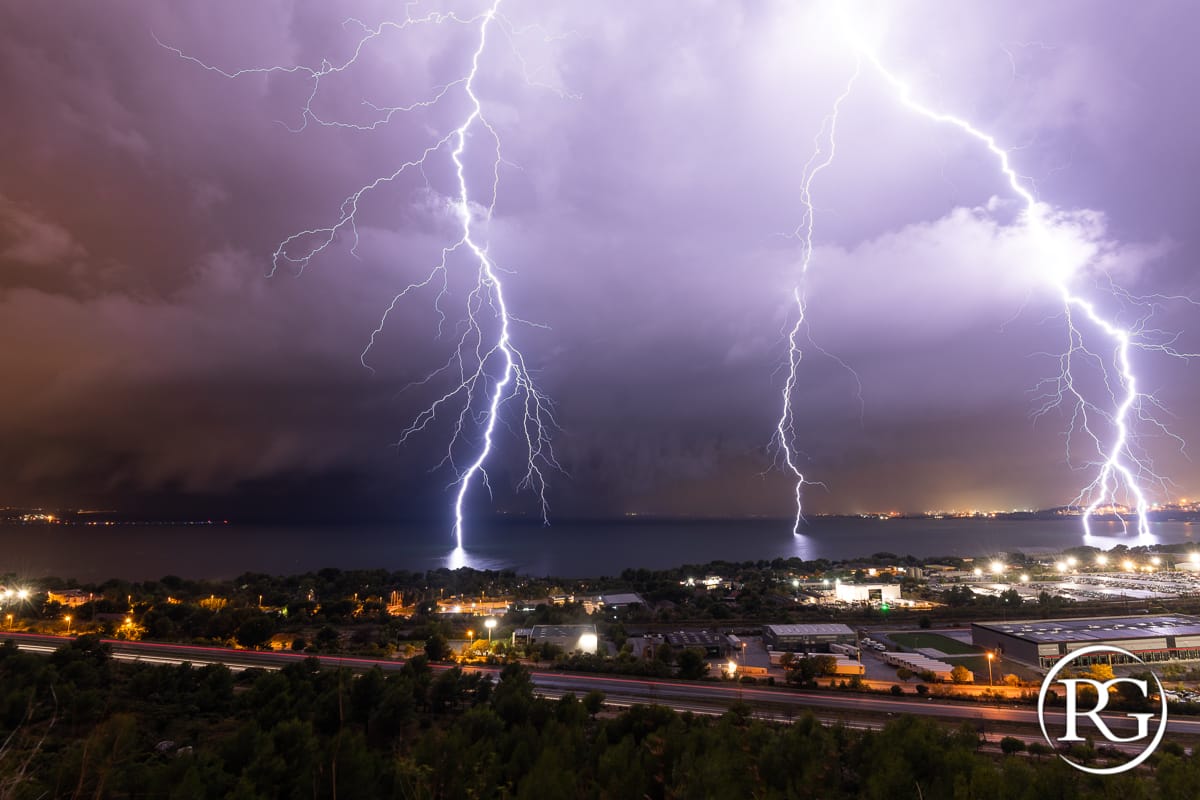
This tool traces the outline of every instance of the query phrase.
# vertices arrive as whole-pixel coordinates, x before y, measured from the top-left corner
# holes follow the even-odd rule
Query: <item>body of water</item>
[[[578,577],[614,575],[629,567],[657,569],[717,560],[744,561],[783,557],[847,559],[882,551],[925,557],[944,555],[985,556],[1007,552],[1054,552],[1084,543],[1107,549],[1119,544],[1182,543],[1195,541],[1200,524],[1176,522],[1152,523],[1152,541],[1122,534],[1119,523],[1095,523],[1096,535],[1085,541],[1078,521],[816,519],[809,523],[803,536],[792,537],[789,520],[561,522],[548,527],[530,523],[479,523],[470,530],[466,549],[454,552],[448,531],[410,525],[356,526],[145,525],[141,526],[0,526],[0,572],[33,578],[51,575],[93,583],[114,577],[136,580],[155,579],[171,574],[192,578],[229,578],[248,571],[291,575],[327,567],[425,570],[440,567],[512,568],[527,574]]]

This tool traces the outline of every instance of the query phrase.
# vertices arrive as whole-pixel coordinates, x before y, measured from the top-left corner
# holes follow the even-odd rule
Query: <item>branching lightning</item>
[[[861,62],[856,60],[855,70],[844,89],[834,102],[831,112],[824,119],[816,137],[814,152],[805,166],[801,183],[800,200],[803,210],[802,219],[794,234],[801,242],[800,281],[793,290],[796,312],[796,318],[788,333],[788,372],[782,391],[782,408],[773,439],[785,466],[795,479],[794,487],[796,507],[792,533],[798,536],[803,520],[802,492],[804,485],[814,483],[807,480],[799,465],[799,454],[795,448],[796,426],[793,395],[796,388],[798,371],[803,355],[799,340],[806,321],[806,276],[812,261],[815,214],[812,195],[813,184],[819,173],[831,165],[836,155],[836,132],[838,119],[842,104],[850,95],[860,72]]]
[[[1152,459],[1139,444],[1136,428],[1140,422],[1183,445],[1153,414],[1163,409],[1155,397],[1140,388],[1133,361],[1134,351],[1154,351],[1184,359],[1197,356],[1174,348],[1176,337],[1147,326],[1157,300],[1189,298],[1137,298],[1109,283],[1112,295],[1144,313],[1133,325],[1122,325],[1116,316],[1106,315],[1096,303],[1072,289],[1075,266],[1048,268],[1049,283],[1062,301],[1067,345],[1058,357],[1059,374],[1043,382],[1043,403],[1035,415],[1060,407],[1068,409],[1067,454],[1069,463],[1081,438],[1091,454],[1077,469],[1095,469],[1095,477],[1082,488],[1071,504],[1080,507],[1085,535],[1090,536],[1092,519],[1099,512],[1116,514],[1127,531],[1126,516],[1134,517],[1139,536],[1150,536],[1147,484],[1167,488],[1170,482],[1155,472]],[[842,29],[855,54],[855,71],[818,132],[815,151],[804,170],[800,193],[803,215],[797,234],[802,239],[800,281],[794,293],[798,315],[789,337],[789,373],[782,392],[783,409],[774,437],[796,482],[797,515],[794,533],[800,532],[802,487],[808,482],[795,462],[794,392],[802,354],[796,338],[805,320],[804,278],[812,261],[814,208],[811,191],[814,177],[832,163],[836,148],[836,126],[841,105],[850,94],[865,61],[905,108],[935,123],[951,126],[982,145],[996,161],[998,172],[1021,205],[1020,222],[1040,249],[1053,254],[1053,225],[1060,214],[1036,198],[1030,180],[1019,175],[1010,162],[1010,151],[1000,146],[994,137],[963,118],[931,108],[914,98],[912,88],[885,67],[878,55],[864,42],[844,15],[840,18]],[[1099,397],[1083,388],[1077,376],[1078,362],[1085,362],[1099,373],[1104,388]]]
[[[436,289],[433,306],[439,316],[438,337],[450,327],[445,304],[452,299],[449,281],[456,257],[467,262],[475,278],[462,306],[461,318],[452,326],[456,337],[449,357],[442,366],[413,385],[425,385],[451,375],[451,388],[431,403],[402,431],[397,444],[403,444],[444,415],[452,420],[452,435],[438,467],[448,466],[454,476],[453,533],[458,552],[463,548],[466,497],[477,482],[490,490],[485,467],[496,446],[497,426],[503,407],[510,403],[520,409],[519,422],[511,428],[523,442],[527,461],[521,487],[531,489],[539,499],[544,522],[548,518],[546,471],[559,468],[549,436],[556,427],[552,408],[533,381],[524,357],[512,339],[512,325],[523,321],[510,313],[499,266],[488,253],[487,229],[494,216],[502,161],[500,134],[487,118],[476,85],[491,29],[500,28],[514,48],[516,31],[498,11],[502,0],[492,0],[486,11],[469,17],[437,12],[371,27],[354,18],[344,24],[363,31],[348,59],[336,64],[326,60],[319,67],[273,66],[227,71],[205,63],[169,45],[159,44],[185,59],[230,79],[250,74],[300,74],[312,82],[297,125],[285,125],[291,132],[301,132],[310,124],[371,132],[406,112],[433,107],[455,92],[466,96],[466,116],[448,132],[391,171],[363,185],[341,201],[338,219],[331,225],[300,231],[282,240],[273,254],[271,275],[284,265],[301,272],[346,234],[351,240],[350,252],[356,255],[359,243],[358,216],[360,204],[369,194],[413,171],[422,170],[437,156],[448,156],[456,179],[456,193],[450,203],[459,231],[458,239],[442,247],[440,260],[423,277],[396,294],[383,313],[359,360],[370,370],[367,358],[390,317],[402,300],[425,289]],[[477,29],[478,37],[465,73],[432,90],[427,98],[402,106],[386,107],[363,101],[377,117],[365,123],[325,118],[313,108],[325,77],[352,69],[371,42],[389,31],[400,31],[420,25],[465,25]],[[490,151],[491,183],[482,202],[473,192],[464,161],[472,137],[482,137]],[[517,54],[522,70],[529,74],[524,60]]]

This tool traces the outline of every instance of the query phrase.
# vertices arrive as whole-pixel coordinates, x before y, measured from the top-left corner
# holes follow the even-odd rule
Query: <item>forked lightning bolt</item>
[[[1134,350],[1152,350],[1176,357],[1195,357],[1172,347],[1176,337],[1147,327],[1152,305],[1113,286],[1114,296],[1146,311],[1136,324],[1126,327],[1100,309],[1096,303],[1071,289],[1073,267],[1047,269],[1048,280],[1062,301],[1068,343],[1059,357],[1060,374],[1046,382],[1050,388],[1037,415],[1059,406],[1066,406],[1072,414],[1067,437],[1068,461],[1073,449],[1072,439],[1083,438],[1093,454],[1084,466],[1096,471],[1095,477],[1080,491],[1073,504],[1080,507],[1085,535],[1092,534],[1092,518],[1099,510],[1116,514],[1126,526],[1121,509],[1131,507],[1139,536],[1150,536],[1146,483],[1166,488],[1168,482],[1154,471],[1152,459],[1139,447],[1135,426],[1140,422],[1184,445],[1152,415],[1158,400],[1140,389],[1132,358]],[[1049,206],[1040,202],[1011,164],[1010,153],[991,136],[964,118],[930,108],[915,99],[911,88],[890,71],[842,15],[841,27],[857,58],[854,74],[818,133],[817,148],[805,169],[800,194],[803,212],[799,233],[802,239],[801,281],[794,293],[799,315],[789,338],[789,373],[783,391],[783,410],[774,436],[796,481],[797,512],[795,532],[799,533],[801,491],[806,480],[794,461],[795,437],[793,402],[797,367],[802,355],[797,340],[805,313],[804,278],[812,261],[814,209],[811,193],[813,178],[834,160],[837,116],[865,61],[893,92],[902,106],[933,122],[951,126],[983,145],[996,161],[998,172],[1022,205],[1021,222],[1032,239],[1048,253],[1053,252],[1054,222],[1061,217]],[[1074,371],[1082,359],[1100,372],[1104,389],[1099,398],[1087,395]],[[1097,336],[1097,331],[1104,350],[1092,342]],[[1109,430],[1098,431],[1097,420]]]
[[[462,551],[465,529],[465,501],[476,483],[489,488],[485,466],[494,449],[502,407],[511,402],[520,409],[519,422],[514,428],[526,451],[526,465],[521,487],[533,489],[540,502],[544,522],[547,517],[545,470],[559,468],[549,439],[555,425],[551,407],[533,382],[524,357],[512,339],[512,323],[521,321],[510,313],[498,265],[488,253],[487,228],[493,217],[502,161],[499,133],[488,120],[475,85],[491,28],[509,23],[499,12],[500,0],[494,0],[484,12],[464,19],[452,13],[436,13],[383,23],[373,28],[358,20],[346,21],[364,32],[348,58],[336,64],[326,60],[319,67],[275,66],[227,71],[211,66],[164,44],[176,54],[229,78],[264,73],[301,74],[312,82],[298,125],[287,127],[297,133],[311,123],[366,132],[386,124],[405,112],[432,107],[458,91],[466,98],[466,116],[448,132],[391,171],[360,187],[341,202],[338,220],[329,226],[301,231],[284,239],[274,253],[271,274],[286,264],[300,272],[345,234],[351,238],[351,252],[356,254],[359,238],[357,216],[361,202],[375,190],[428,165],[438,154],[448,156],[457,182],[451,204],[459,232],[458,239],[443,246],[440,259],[421,280],[408,285],[389,303],[359,360],[370,369],[366,358],[393,311],[403,299],[423,289],[436,289],[433,305],[440,317],[439,337],[445,332],[448,320],[445,305],[451,299],[450,274],[456,259],[466,262],[473,277],[455,328],[456,336],[447,362],[416,385],[425,385],[451,375],[450,388],[415,418],[399,437],[400,445],[429,427],[442,414],[452,419],[452,436],[439,466],[448,466],[454,475],[453,534],[458,551]],[[404,106],[386,107],[363,101],[376,117],[366,123],[324,118],[312,108],[325,77],[351,69],[373,41],[390,32],[436,24],[473,26],[479,33],[464,74],[432,90],[427,98]],[[491,182],[483,201],[474,197],[463,159],[474,136],[484,140],[490,152]],[[504,30],[511,42],[515,31],[510,28]]]

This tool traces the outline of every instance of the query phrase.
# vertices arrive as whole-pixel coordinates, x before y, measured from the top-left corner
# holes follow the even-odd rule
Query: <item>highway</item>
[[[650,679],[543,670],[531,671],[536,690],[544,696],[559,697],[570,692],[580,695],[592,690],[603,691],[607,703],[617,706],[654,703],[683,712],[711,714],[724,712],[733,703],[740,700],[750,705],[758,717],[784,720],[810,709],[825,722],[842,721],[858,727],[870,727],[862,717],[885,717],[903,714],[915,714],[949,720],[1003,723],[1038,727],[1036,709],[934,699],[896,699],[876,695],[752,687],[739,684]],[[222,664],[234,670],[256,668],[274,670],[309,657],[302,653],[245,650],[180,644],[103,639],[117,660],[162,664]],[[14,633],[2,633],[0,639],[11,639],[23,650],[47,654],[73,640],[67,637]],[[367,670],[377,666],[386,671],[402,669],[404,661],[319,655],[322,666]],[[1168,733],[1200,737],[1200,718],[1169,716]],[[1133,720],[1120,716],[1105,719],[1113,729],[1133,729]],[[1060,711],[1047,711],[1047,725],[1057,727],[1065,720]],[[499,669],[492,667],[469,667],[498,678]],[[430,665],[435,669],[448,669],[447,665]]]

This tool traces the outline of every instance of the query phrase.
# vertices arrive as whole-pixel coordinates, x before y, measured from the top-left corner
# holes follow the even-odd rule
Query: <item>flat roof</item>
[[[1170,636],[1200,635],[1200,617],[1185,615],[1141,615],[1124,617],[1080,618],[1002,622],[976,622],[971,624],[985,629],[1034,642],[1047,643],[1155,638]]]
[[[588,634],[596,634],[597,630],[595,624],[576,624],[574,625],[535,625],[530,630],[530,637],[535,638],[558,637],[570,637]]]
[[[699,645],[703,646],[716,645],[729,645],[729,638],[724,635],[710,631],[677,631],[666,634],[667,642],[673,646],[684,646]]]
[[[843,624],[823,623],[821,624],[789,624],[767,625],[766,629],[771,631],[775,636],[801,636],[824,635],[836,635],[855,636],[854,631],[849,627]]]

